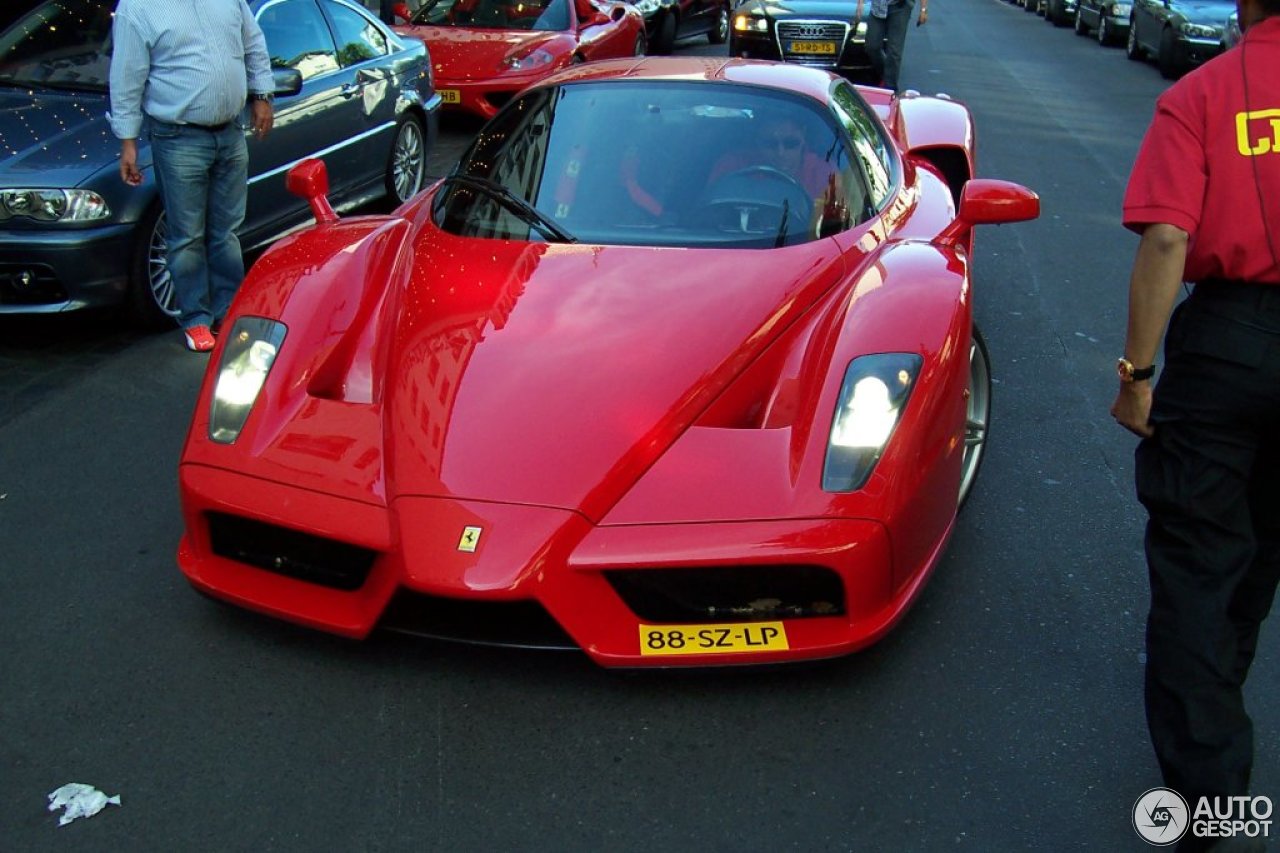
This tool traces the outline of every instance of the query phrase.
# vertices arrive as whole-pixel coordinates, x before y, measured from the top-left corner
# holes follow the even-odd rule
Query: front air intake
[[[212,551],[218,556],[291,578],[342,591],[354,591],[364,584],[377,556],[377,552],[350,544],[258,521],[221,513],[208,513],[207,517]]]
[[[758,621],[842,615],[845,611],[843,584],[836,572],[823,567],[808,565],[748,565],[711,567],[611,570],[604,573],[608,581],[627,606],[643,621],[659,623]]]

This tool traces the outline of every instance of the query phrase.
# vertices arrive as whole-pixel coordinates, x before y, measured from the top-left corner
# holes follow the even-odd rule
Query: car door
[[[348,142],[354,155],[354,173],[340,177],[342,184],[356,191],[382,181],[396,126],[396,108],[400,81],[396,79],[392,58],[393,45],[370,14],[338,0],[320,0],[321,7],[327,17],[337,45],[337,58],[345,73],[353,75],[350,85],[355,87],[351,99],[358,105],[359,124],[348,129]]]
[[[593,60],[631,56],[634,51],[634,34],[620,24],[625,18],[625,7],[607,3],[598,3],[593,0],[576,0],[574,6],[578,31],[578,52],[587,60]]]
[[[276,101],[274,127],[264,140],[249,138],[250,165],[249,194],[244,231],[250,243],[257,237],[273,234],[306,218],[307,203],[289,194],[284,185],[288,169],[301,159],[319,156],[337,179],[330,183],[336,194],[356,171],[355,155],[345,143],[355,128],[361,127],[360,104],[347,84],[354,82],[354,72],[341,69],[333,36],[316,0],[268,0],[257,7],[257,19],[264,33],[273,69],[295,68],[302,76],[302,89],[297,95],[281,97]]]

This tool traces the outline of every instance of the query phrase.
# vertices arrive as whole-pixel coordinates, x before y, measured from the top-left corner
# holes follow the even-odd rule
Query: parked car
[[[1219,0],[1134,0],[1125,51],[1131,60],[1140,61],[1150,55],[1154,56],[1161,75],[1167,79],[1173,79],[1222,52],[1222,38],[1225,21],[1235,7],[1235,3]]]
[[[1127,37],[1132,9],[1132,3],[1127,0],[1078,0],[1074,24],[1076,35],[1087,36],[1091,31],[1095,33],[1099,44],[1106,46],[1116,44],[1123,44]]]
[[[649,43],[649,54],[670,54],[676,39],[705,34],[711,44],[722,44],[728,38],[731,0],[637,0],[636,7],[643,14]]]
[[[853,22],[851,13],[852,3],[847,0],[746,0],[734,10],[729,45],[729,54],[736,57],[778,60],[827,69],[851,78],[867,81],[872,66],[865,45],[866,21]]]
[[[1222,41],[1222,45],[1224,51],[1233,47],[1238,44],[1242,36],[1242,32],[1239,23],[1237,11],[1232,11],[1227,20],[1224,26]]]
[[[488,119],[517,92],[565,67],[587,61],[643,55],[647,48],[644,18],[634,6],[625,2],[583,0],[427,0],[415,14],[402,4],[397,6],[397,16],[408,21],[394,28],[402,35],[423,40],[431,51],[437,88],[446,109],[466,111]]]
[[[128,187],[118,177],[119,144],[107,124],[111,20],[116,0],[49,0],[0,34],[0,221],[0,313],[51,313],[98,305],[123,304],[140,324],[156,327],[171,323],[177,311],[166,262],[164,218],[145,138],[139,141],[139,164],[145,176],[141,188]],[[308,206],[284,189],[287,170],[304,157],[322,157],[330,169],[334,204],[346,209],[387,193],[404,202],[424,184],[427,151],[435,133],[439,100],[431,90],[430,62],[422,42],[401,39],[360,7],[345,0],[254,0],[250,4],[266,36],[277,86],[275,128],[265,140],[249,139],[249,194],[241,241],[246,249],[262,245],[309,218]]]
[[[560,72],[514,98],[480,132],[453,173],[393,216],[342,220],[326,213],[323,164],[299,164],[289,178],[327,222],[283,239],[257,264],[237,296],[209,365],[178,470],[184,522],[178,565],[197,590],[246,608],[354,638],[381,627],[482,642],[581,649],[600,665],[661,667],[764,663],[842,655],[881,638],[910,607],[939,561],[984,457],[992,389],[988,351],[974,326],[973,227],[1036,217],[1039,199],[1023,186],[973,177],[975,126],[958,101],[862,89],[824,70],[774,63],[685,57],[603,61]]]
[[[1077,0],[1044,0],[1043,11],[1046,19],[1055,26],[1066,26],[1074,21],[1076,16]]]

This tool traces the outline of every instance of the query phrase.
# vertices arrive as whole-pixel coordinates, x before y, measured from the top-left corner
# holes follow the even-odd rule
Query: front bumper
[[[88,307],[117,304],[126,297],[130,264],[135,245],[136,224],[128,223],[76,229],[0,229],[0,314],[54,313]]]
[[[1223,49],[1220,37],[1212,39],[1202,38],[1179,37],[1174,43],[1175,47],[1175,58],[1178,64],[1189,67],[1200,65],[1221,53]]]
[[[435,82],[435,90],[442,100],[442,108],[450,112],[465,111],[486,119],[492,118],[504,105],[520,92],[559,69],[548,65],[546,70],[538,74],[460,81],[437,78]]]
[[[942,545],[924,571],[895,571],[885,526],[873,520],[819,519],[596,527],[574,511],[422,497],[396,498],[391,509],[261,480],[186,462],[179,471],[186,530],[179,549],[179,565],[193,586],[210,595],[279,618],[358,639],[383,626],[433,636],[519,646],[577,647],[605,666],[660,667],[756,664],[836,656],[875,642],[897,621],[922,586]],[[668,570],[688,573],[753,571],[780,578],[788,567],[800,567],[790,574],[831,578],[842,599],[808,613],[705,609],[699,619],[667,618],[650,608],[642,619],[634,596],[628,596],[618,577]],[[324,554],[349,547],[359,570],[308,574],[295,555],[269,553],[272,529],[284,529],[284,536],[320,537]],[[689,630],[689,640],[720,626],[736,627],[746,640],[723,648],[643,651],[645,633]],[[269,531],[253,543],[231,543],[212,530],[228,515]],[[514,618],[540,621],[541,640],[513,634]],[[480,637],[471,629],[488,617],[501,630]],[[755,642],[779,625],[786,644]],[[424,624],[403,624],[415,604]],[[761,593],[761,607],[776,607],[768,593]],[[803,598],[792,583],[792,589],[777,595]]]

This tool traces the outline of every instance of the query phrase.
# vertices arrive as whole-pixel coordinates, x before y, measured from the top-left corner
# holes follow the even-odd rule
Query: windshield
[[[568,0],[470,0],[437,0],[426,5],[413,17],[413,23],[486,29],[561,31],[570,29]]]
[[[811,99],[757,87],[715,82],[609,80],[536,90],[509,104],[476,138],[456,173],[487,179],[527,202],[564,231],[587,243],[658,246],[768,248],[807,242],[850,227],[873,213],[865,179],[831,114]],[[527,240],[543,239],[535,228],[489,194],[452,182],[437,195],[436,220],[444,229],[464,236]]]
[[[111,22],[116,0],[51,0],[38,6],[0,35],[0,83],[21,86],[61,88],[75,90],[106,91],[109,71]]]

